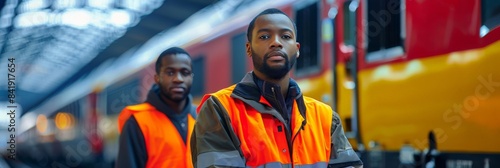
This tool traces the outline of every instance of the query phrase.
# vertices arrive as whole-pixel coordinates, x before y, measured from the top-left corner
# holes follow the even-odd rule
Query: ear
[[[159,75],[155,73],[154,78],[156,84],[159,84],[160,80],[160,79]]]
[[[250,43],[248,40],[246,43],[246,53],[248,57],[251,57],[252,56],[252,52]]]
[[[297,57],[295,58],[298,58],[300,54],[300,43],[298,42],[296,42],[297,52]]]

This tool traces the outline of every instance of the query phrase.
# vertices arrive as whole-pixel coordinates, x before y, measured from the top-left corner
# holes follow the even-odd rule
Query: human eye
[[[260,39],[266,39],[270,38],[270,36],[266,34],[262,34],[264,35],[260,35],[259,38]]]
[[[191,76],[192,72],[189,70],[184,70],[182,71],[181,72],[184,77],[186,77]]]
[[[292,37],[292,36],[288,34],[285,34],[281,36],[283,37],[281,38],[286,39],[291,39]]]
[[[167,71],[164,73],[168,76],[174,76],[175,74],[175,72],[173,71]]]

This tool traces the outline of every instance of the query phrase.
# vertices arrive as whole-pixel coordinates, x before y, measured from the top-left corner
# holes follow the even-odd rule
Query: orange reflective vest
[[[199,113],[192,140],[193,160],[197,167],[221,166],[240,167],[293,167],[298,166],[302,167],[353,166],[363,165],[361,161],[352,149],[343,132],[339,117],[329,106],[311,98],[300,95],[294,99],[289,127],[280,114],[256,89],[251,78],[247,75],[242,82],[204,97],[201,104],[198,108]]]
[[[143,134],[146,146],[146,149],[148,157],[146,167],[151,168],[177,167],[188,168],[193,167],[191,157],[191,152],[189,142],[193,128],[194,128],[195,119],[188,113],[188,125],[187,144],[185,144],[177,130],[177,129],[168,117],[161,112],[156,110],[153,106],[148,103],[142,103],[142,104],[131,106],[127,106],[120,114],[118,120],[119,131],[121,132],[124,124],[130,116],[134,116]]]

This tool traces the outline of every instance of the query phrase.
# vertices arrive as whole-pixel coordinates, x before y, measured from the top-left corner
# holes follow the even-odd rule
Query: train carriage
[[[301,44],[300,55],[292,72],[293,78],[297,80],[304,94],[331,105],[341,116],[345,131],[352,145],[361,155],[366,167],[421,167],[433,165],[437,167],[500,167],[500,102],[500,0],[473,0],[467,1],[445,0],[436,1],[428,0],[297,0],[266,6],[260,6],[229,18],[216,26],[209,33],[188,41],[182,45],[192,55],[194,78],[191,92],[197,104],[204,94],[214,92],[237,82],[252,69],[252,62],[246,55],[245,49],[247,25],[253,17],[265,8],[276,7],[290,15],[297,25],[297,39]],[[57,115],[73,118],[80,127],[89,126],[98,131],[93,134],[86,134],[93,149],[109,163],[116,157],[118,138],[116,119],[121,109],[127,105],[142,102],[154,81],[154,61],[136,71],[107,86],[94,86],[97,90],[78,101],[80,112],[73,114],[53,112],[48,121],[55,122]],[[40,134],[34,128],[25,134]]]
[[[500,117],[500,69],[496,66],[500,65],[500,2],[489,0],[476,1],[374,0],[324,0],[322,1],[295,1],[279,7],[293,18],[297,25],[297,38],[301,45],[299,57],[293,73],[305,94],[327,103],[340,114],[351,142],[356,149],[362,153],[367,167],[425,166],[434,164],[438,167],[467,167],[500,166],[500,122],[496,122]],[[229,20],[212,34],[202,37],[196,42],[185,46],[193,56],[193,63],[196,73],[193,94],[199,96],[238,82],[245,73],[251,70],[251,61],[245,54],[246,27],[250,19],[258,13],[249,13],[234,20]]]

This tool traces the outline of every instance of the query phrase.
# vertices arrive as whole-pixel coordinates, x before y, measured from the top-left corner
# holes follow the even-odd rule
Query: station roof
[[[14,58],[15,70],[14,74],[15,90],[15,103],[22,107],[23,112],[29,111],[74,83],[100,65],[111,59],[116,59],[131,49],[141,45],[159,33],[177,26],[197,12],[209,6],[219,3],[219,0],[122,0],[118,4],[118,0],[85,0],[63,1],[40,0],[36,1],[22,0],[18,1],[0,1],[1,12],[0,25],[0,58],[2,78],[0,85],[0,102],[9,102],[7,76],[8,72],[7,65],[10,58]]]

